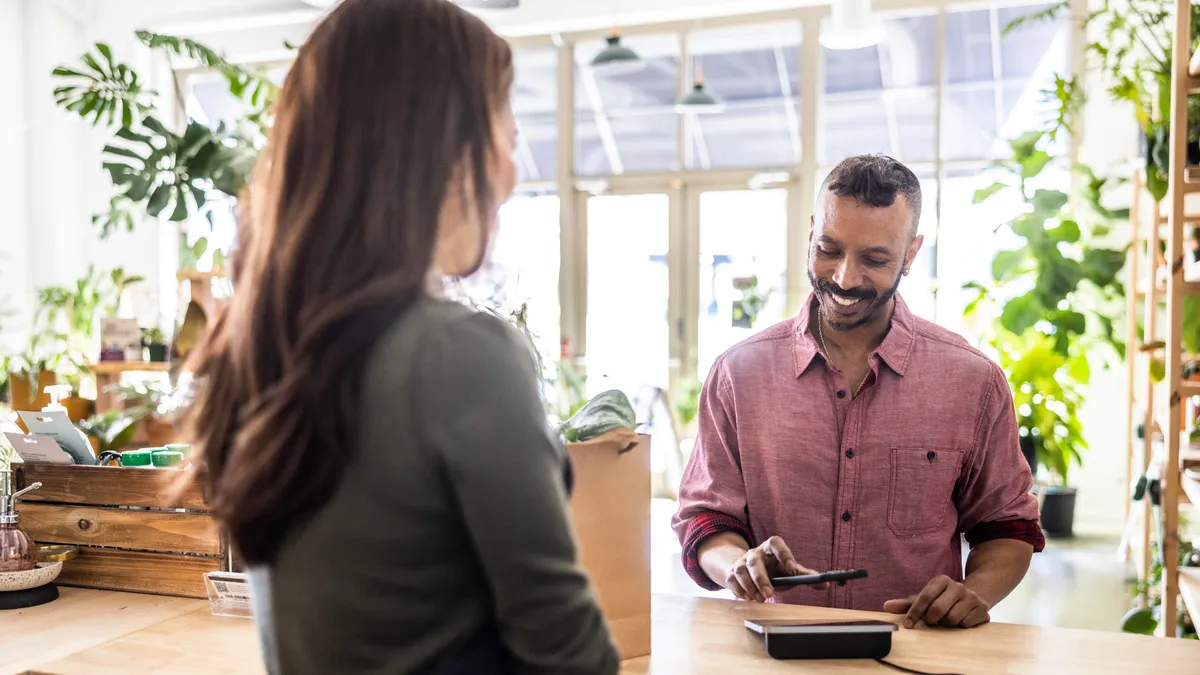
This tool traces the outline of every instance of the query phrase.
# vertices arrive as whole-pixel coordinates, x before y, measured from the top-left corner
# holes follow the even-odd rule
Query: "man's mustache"
[[[825,292],[847,299],[874,299],[877,294],[873,289],[867,288],[859,288],[846,290],[828,281],[818,279],[818,289]]]

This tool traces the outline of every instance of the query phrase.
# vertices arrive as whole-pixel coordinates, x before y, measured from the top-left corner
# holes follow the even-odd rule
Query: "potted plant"
[[[16,411],[39,410],[49,403],[49,398],[44,388],[59,383],[56,370],[62,359],[62,352],[54,348],[55,336],[40,332],[35,332],[30,335],[28,344],[23,352],[8,357],[7,364],[10,407]],[[18,421],[24,431],[25,426]]]
[[[122,411],[108,411],[101,414],[91,416],[84,420],[76,422],[76,426],[82,430],[88,437],[97,455],[106,451],[119,451],[129,445],[138,426],[138,420]]]
[[[168,345],[162,331],[157,327],[153,327],[148,329],[143,329],[143,345],[148,349],[149,362],[162,363],[168,362]]]
[[[179,441],[180,433],[171,417],[178,407],[174,391],[167,385],[156,382],[140,382],[135,384],[125,384],[116,386],[110,389],[120,396],[124,403],[123,413],[128,417],[139,422],[137,437],[151,446],[162,446]]]
[[[1050,536],[1071,536],[1076,489],[1069,485],[1069,469],[1080,462],[1087,446],[1078,417],[1091,371],[1090,355],[1123,353],[1111,316],[1119,316],[1124,290],[1116,277],[1125,263],[1125,251],[1096,244],[1109,232],[1108,220],[1094,213],[1090,224],[1071,208],[1068,196],[1059,190],[1034,188],[1032,184],[1053,159],[1043,148],[1049,132],[1033,131],[1009,141],[1011,156],[998,163],[1008,171],[1004,180],[975,193],[974,203],[983,203],[1002,193],[1016,193],[1020,205],[1013,217],[1003,224],[1020,243],[1019,248],[997,252],[993,260],[990,282],[966,284],[979,292],[977,298],[965,309],[968,316],[987,312],[983,339],[1007,375],[1014,399],[1021,448],[1037,478],[1035,488],[1042,502],[1042,526]]]

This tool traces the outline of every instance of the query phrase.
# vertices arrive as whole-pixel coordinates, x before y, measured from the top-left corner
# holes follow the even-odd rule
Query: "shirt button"
[[[846,585],[846,581],[844,580],[840,580],[836,583],[840,586],[844,586]]]
[[[845,453],[845,457],[853,459],[855,453],[853,449],[847,449]]]
[[[836,395],[839,399],[843,399],[847,393],[843,390],[838,390]]]
[[[851,515],[850,511],[845,511],[842,515],[842,520],[847,522],[851,520]]]
[[[927,458],[929,461],[933,461],[936,457],[936,452],[931,450],[927,452]]]

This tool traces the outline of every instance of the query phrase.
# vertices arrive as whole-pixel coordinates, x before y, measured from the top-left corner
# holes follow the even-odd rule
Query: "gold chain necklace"
[[[818,334],[821,346],[827,358],[829,358],[829,351],[826,345],[823,334],[823,322],[821,317],[818,313]],[[852,398],[856,398],[871,375],[871,371],[869,367],[866,375],[852,394]]]

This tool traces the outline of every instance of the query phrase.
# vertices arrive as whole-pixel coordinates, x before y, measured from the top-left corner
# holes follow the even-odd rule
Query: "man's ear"
[[[904,270],[909,270],[917,254],[922,246],[924,238],[923,235],[917,235],[910,243],[905,258]]]
[[[815,216],[810,214],[810,227],[808,239],[809,244],[811,245],[813,239],[815,228]]]

